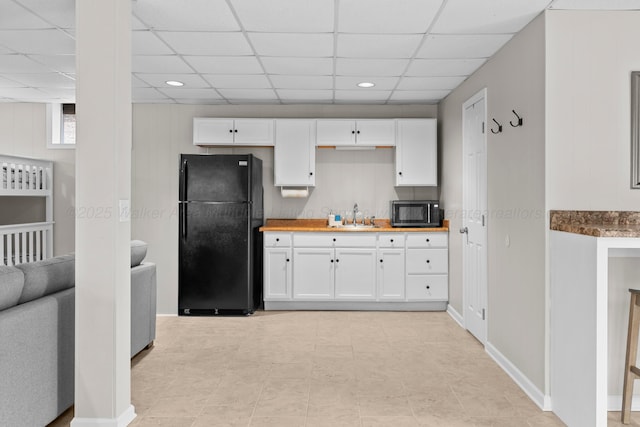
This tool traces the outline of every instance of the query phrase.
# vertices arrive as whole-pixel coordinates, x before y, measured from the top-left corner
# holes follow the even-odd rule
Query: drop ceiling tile
[[[379,76],[402,76],[409,63],[409,59],[365,59],[343,58],[336,58],[336,74],[345,76],[349,75],[358,76],[372,75]]]
[[[442,0],[403,0],[399,1],[379,0],[349,0],[339,2],[338,23],[338,31],[344,33],[369,33],[373,34],[388,33],[425,33],[442,4]]]
[[[26,74],[5,74],[4,76],[12,80],[20,83],[24,86],[39,88],[54,87],[62,89],[75,89],[75,80],[69,76],[64,75],[57,73],[28,73]]]
[[[337,44],[337,56],[344,58],[409,58],[413,56],[422,39],[422,35],[388,35],[366,34],[339,34]]]
[[[136,77],[147,85],[152,87],[165,88],[169,87],[166,83],[166,81],[173,80],[182,82],[186,88],[209,88],[209,84],[198,74],[183,74],[179,73],[171,74],[161,74],[137,73]]]
[[[422,101],[430,103],[440,100],[447,96],[451,91],[449,90],[436,90],[414,91],[401,91],[397,90],[393,92],[390,98],[390,101]]]
[[[174,98],[188,98],[211,99],[220,99],[220,95],[213,89],[207,88],[194,89],[182,87],[166,87],[164,88],[157,88],[157,90],[169,97]]]
[[[11,88],[24,87],[24,85],[16,81],[10,80],[4,77],[0,77],[0,89],[3,88]],[[2,96],[1,89],[0,91],[0,96]]]
[[[164,0],[137,0],[131,3],[133,14],[143,23],[153,29],[177,31],[187,30],[194,31],[236,31],[240,29],[233,14],[224,0],[190,0],[186,1]]]
[[[296,34],[288,33],[249,33],[248,35],[257,55],[265,56],[288,57],[332,57],[334,48],[334,38],[333,34],[323,34],[301,33]]]
[[[552,9],[576,9],[580,10],[584,9],[589,10],[640,10],[640,0],[614,0],[616,1],[608,0],[554,0],[549,8]]]
[[[228,104],[228,101],[224,99],[215,99],[207,98],[203,99],[193,98],[175,98],[175,102],[179,104],[200,105],[223,105]]]
[[[335,90],[335,99],[343,101],[378,101],[385,102],[391,93],[391,90],[384,90],[378,91],[374,90],[363,89],[359,90]]]
[[[35,11],[40,17],[59,28],[70,28],[75,27],[75,0],[19,0],[19,2],[31,10]]]
[[[37,89],[26,87],[21,87],[17,88],[2,88],[2,96],[7,98],[20,99],[31,100],[35,102],[40,99],[46,98],[46,93],[43,92]]]
[[[415,59],[407,69],[406,76],[466,76],[471,74],[481,66],[487,59]]]
[[[137,30],[149,30],[148,26],[143,23],[134,15],[133,14],[131,23],[132,27],[132,30],[136,31]]]
[[[455,76],[453,77],[406,77],[402,78],[397,88],[399,90],[450,90],[455,88],[465,80],[467,76]]]
[[[466,59],[479,58],[486,58],[490,57],[502,47],[512,36],[510,35],[429,35],[416,56],[417,58],[434,59],[441,59],[462,58]]]
[[[335,88],[339,90],[369,91],[393,90],[398,83],[399,79],[398,77],[377,77],[337,76],[335,80]],[[375,84],[374,88],[359,88],[356,84],[367,81]]]
[[[5,55],[0,56],[0,74],[13,73],[41,73],[49,71],[47,68],[40,64],[23,55],[13,54]]]
[[[333,75],[333,58],[297,58],[275,57],[263,57],[261,60],[267,73],[272,74],[297,75]]]
[[[268,79],[263,75],[213,75],[209,74],[203,76],[215,89],[270,89],[271,85]]]
[[[149,88],[150,86],[149,84],[139,78],[134,74],[132,74],[132,87],[135,88]]]
[[[209,55],[220,56],[227,55],[236,56],[249,55],[253,53],[251,48],[244,35],[240,32],[169,32],[161,31],[156,34],[178,53],[182,55]]]
[[[144,30],[146,31],[132,31],[132,54],[149,55],[168,55],[174,53],[169,47],[152,32]]]
[[[29,55],[30,59],[40,64],[50,70],[65,73],[75,73],[75,55]]]
[[[191,56],[184,56],[184,60],[196,70],[196,72],[203,74],[234,74],[238,73],[245,74],[262,74],[263,70],[258,60],[252,56],[227,56],[213,57]]]
[[[47,102],[46,99],[49,98],[49,99],[54,98],[60,102],[71,103],[75,103],[75,89],[53,88],[40,88],[40,90],[48,95],[43,102]]]
[[[278,99],[273,89],[220,89],[219,91],[221,95],[225,98],[229,100],[263,100]]]
[[[334,32],[334,0],[272,0],[266,1],[230,0],[231,5],[235,10],[245,30],[249,31],[266,32]]]
[[[432,29],[432,33],[453,34],[486,34],[515,33],[519,31],[549,5],[549,0],[506,1],[502,0],[486,0],[482,1],[472,0],[448,0],[441,14]]]
[[[160,70],[166,73],[184,73],[186,74],[194,72],[181,58],[175,55],[155,56],[134,55],[132,59],[132,71],[139,73],[156,73]]]
[[[19,5],[11,1],[3,0],[0,4],[0,8],[2,12],[0,15],[0,29],[6,30],[9,29],[41,29],[52,28],[51,24],[45,21],[36,15],[28,11]]]
[[[333,99],[333,90],[307,90],[285,89],[278,89],[277,92],[281,100],[286,101],[306,101],[310,102],[323,101],[329,101]]]
[[[275,88],[282,89],[296,89],[299,91],[306,89],[314,90],[319,89],[333,89],[333,76],[302,76],[280,75],[268,75]]]
[[[133,102],[147,102],[168,99],[168,97],[154,88],[141,88],[134,87],[132,90],[132,98]]]
[[[75,54],[75,40],[64,32],[56,29],[47,29],[45,30],[0,30],[0,44],[8,48],[17,52],[29,54]]]

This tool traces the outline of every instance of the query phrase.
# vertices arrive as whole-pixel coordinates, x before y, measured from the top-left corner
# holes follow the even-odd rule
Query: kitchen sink
[[[371,229],[380,228],[380,226],[376,225],[368,225],[358,224],[354,226],[353,224],[348,224],[346,225],[342,225],[334,227],[330,227],[333,228],[338,229],[344,231],[357,231],[365,229]]]

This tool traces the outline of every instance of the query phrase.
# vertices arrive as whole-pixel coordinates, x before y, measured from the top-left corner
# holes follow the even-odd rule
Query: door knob
[[[460,228],[459,232],[462,234],[468,233],[468,227],[462,227],[464,228]]]

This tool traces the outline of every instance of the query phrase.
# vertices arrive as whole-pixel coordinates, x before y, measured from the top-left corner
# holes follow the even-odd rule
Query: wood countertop
[[[554,230],[596,237],[630,237],[635,238],[640,237],[640,212],[630,211],[550,211],[550,229]]]
[[[391,227],[389,219],[375,219],[376,226],[372,228],[360,228],[354,231],[350,226],[336,227],[329,227],[327,224],[327,219],[267,219],[265,225],[258,230],[264,232],[281,231],[304,232],[346,232],[350,233],[357,232],[448,232],[449,228],[449,221],[444,219],[442,227],[428,228],[406,227]]]

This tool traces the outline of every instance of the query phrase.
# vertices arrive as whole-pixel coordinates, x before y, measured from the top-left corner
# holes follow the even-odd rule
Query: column
[[[76,240],[75,383],[75,415],[71,427],[110,426],[127,426],[136,416],[131,402],[130,381],[130,225],[128,213],[131,182],[131,0],[112,0],[106,1],[76,0],[76,105],[77,109],[76,180]]]

